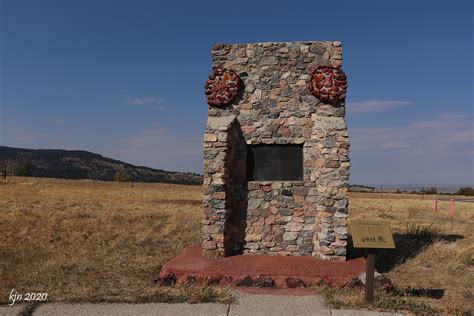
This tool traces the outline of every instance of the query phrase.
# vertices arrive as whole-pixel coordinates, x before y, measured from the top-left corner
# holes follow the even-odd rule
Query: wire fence
[[[401,193],[410,194],[433,195],[444,195],[448,196],[453,195],[470,196],[474,196],[474,185],[468,186],[470,185],[459,185],[455,186],[455,185],[450,186],[446,185],[442,186],[428,186],[400,185],[349,185],[349,191],[354,192],[377,193],[382,195],[385,193]]]
[[[449,216],[453,219],[456,215],[456,203],[474,203],[474,188],[471,186],[394,186],[385,186],[381,185],[377,186],[359,185],[353,185],[349,187],[349,192],[358,192],[371,193],[375,195],[380,195],[381,200],[388,195],[388,198],[393,197],[394,194],[411,194],[422,195],[423,199],[433,199],[433,211],[438,211],[441,209],[440,202],[449,202],[448,211]]]

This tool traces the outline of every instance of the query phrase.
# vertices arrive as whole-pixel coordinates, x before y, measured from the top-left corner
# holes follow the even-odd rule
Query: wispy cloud
[[[349,130],[351,139],[351,158],[353,165],[351,181],[371,183],[383,182],[388,183],[468,183],[473,181],[474,155],[474,116],[470,113],[445,114],[398,126],[383,128],[354,128]]]
[[[59,118],[54,118],[53,121],[54,124],[60,126],[64,126],[66,123],[66,119],[61,117],[57,117]]]
[[[164,103],[164,100],[157,97],[133,97],[126,95],[121,95],[124,99],[126,104],[133,106],[141,106],[147,109],[148,109],[164,110],[166,106],[160,105]]]
[[[29,126],[22,126],[18,124],[10,124],[6,123],[4,127],[5,127],[5,137],[0,140],[0,145],[15,147],[33,148],[37,148],[38,144],[42,144],[47,143],[51,140],[53,136],[49,133],[41,130],[37,128],[33,128],[33,129]]]
[[[369,100],[367,101],[355,102],[351,102],[347,104],[347,111],[350,113],[360,113],[376,111],[381,111],[396,108],[408,106],[414,103],[409,101],[393,100]]]
[[[121,139],[119,149],[110,152],[110,156],[119,158],[125,161],[141,165],[168,170],[187,171],[202,173],[202,149],[203,139],[201,133],[182,133],[177,126],[163,126],[156,124],[140,130],[139,130],[127,137]]]
[[[464,114],[446,114],[400,126],[385,128],[358,128],[350,129],[353,135],[352,140],[352,145],[355,150],[371,150],[407,148],[411,151],[419,151],[428,152],[435,150],[438,154],[447,153],[457,155],[474,148],[474,133],[473,126],[474,118],[470,113]]]

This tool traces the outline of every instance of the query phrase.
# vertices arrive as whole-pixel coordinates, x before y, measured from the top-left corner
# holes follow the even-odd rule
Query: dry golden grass
[[[407,227],[410,228],[413,224],[424,227],[431,226],[431,230],[439,231],[439,237],[424,248],[400,249],[391,252],[406,254],[412,254],[412,257],[390,269],[387,273],[397,288],[445,289],[445,296],[439,300],[423,298],[416,301],[432,306],[442,312],[448,314],[474,311],[474,233],[473,229],[474,221],[474,203],[456,203],[456,215],[454,219],[449,218],[449,201],[441,201],[437,212],[433,211],[433,196],[425,196],[406,194],[385,194],[382,200],[378,194],[352,194],[350,201],[351,218],[378,219],[390,221],[396,239],[407,239]],[[383,267],[382,260],[388,256],[386,250],[380,257],[378,264]]]
[[[20,292],[49,292],[48,301],[118,301],[123,302],[154,301],[198,301],[228,299],[227,290],[215,288],[159,288],[152,284],[152,278],[157,275],[162,265],[187,245],[200,242],[201,202],[200,187],[160,184],[136,184],[84,181],[61,181],[57,180],[10,178],[7,184],[0,184],[0,272],[2,279],[0,286],[1,300],[6,301],[12,288]]]
[[[0,300],[5,302],[11,289],[15,288],[19,292],[49,292],[49,301],[109,301],[132,302],[155,301],[221,301],[230,299],[229,289],[194,287],[160,288],[152,284],[152,277],[157,275],[162,265],[188,245],[200,242],[201,200],[200,187],[160,184],[136,184],[86,181],[10,178],[7,183],[0,183],[0,272],[2,279],[0,286]],[[409,224],[431,225],[440,231],[440,239],[424,249],[407,249],[413,255],[403,263],[390,268],[388,273],[398,288],[442,288],[446,290],[444,297],[438,300],[424,298],[416,299],[446,313],[458,313],[473,309],[474,259],[474,203],[456,203],[458,216],[451,220],[448,215],[449,202],[440,202],[440,210],[436,214],[432,209],[432,196],[401,194],[384,194],[383,200],[376,194],[351,193],[351,218],[365,218],[389,220],[397,237],[403,237]],[[333,295],[348,301],[360,302],[361,294],[348,291],[340,291]]]

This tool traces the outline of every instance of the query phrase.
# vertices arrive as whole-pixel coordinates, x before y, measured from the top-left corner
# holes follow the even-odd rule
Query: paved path
[[[173,304],[152,303],[148,304],[65,304],[47,304],[39,306],[32,315],[45,316],[55,315],[70,316],[74,315],[95,316],[105,316],[146,315],[172,315],[195,316],[207,315],[226,316],[229,308],[229,305],[219,304]]]
[[[11,307],[2,305],[0,307],[0,315],[3,316],[15,316],[19,314],[25,307],[26,306],[22,304],[20,305],[15,305]]]
[[[230,305],[229,316],[246,315],[272,316],[275,315],[330,315],[331,313],[330,309],[325,304],[324,299],[320,296],[311,295],[299,296],[260,295],[237,293],[236,296],[236,303]]]
[[[59,303],[41,304],[34,310],[33,315],[37,316],[62,315],[66,316],[73,315],[101,316],[150,315],[160,315],[198,316],[202,315],[208,316],[219,315],[217,316],[255,315],[259,316],[300,315],[327,315],[350,316],[380,316],[385,315],[390,316],[407,314],[383,313],[366,311],[346,310],[335,310],[327,307],[323,298],[317,295],[305,296],[274,295],[262,294],[246,294],[237,292],[235,301],[231,304],[172,304],[160,303],[138,304],[65,304]],[[17,305],[13,307],[3,306],[0,307],[0,315],[17,315],[27,306],[23,305]]]

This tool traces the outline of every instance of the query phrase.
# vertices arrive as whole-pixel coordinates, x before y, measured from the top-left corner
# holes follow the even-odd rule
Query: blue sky
[[[351,183],[372,184],[474,184],[473,49],[473,1],[380,1],[244,1],[90,1],[84,0],[42,1],[0,0],[0,145],[31,148],[58,148],[87,150],[132,163],[170,170],[202,172],[202,136],[208,111],[202,87],[211,70],[210,49],[214,43],[239,43],[265,41],[340,40],[343,44],[343,67],[349,79],[346,116],[351,136]]]

